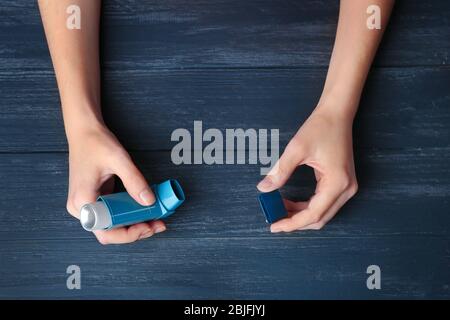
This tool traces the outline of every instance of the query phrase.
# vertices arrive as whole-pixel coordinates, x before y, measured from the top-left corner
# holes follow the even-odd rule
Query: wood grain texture
[[[400,151],[375,151],[358,153],[356,162],[360,187],[358,195],[347,204],[330,224],[320,232],[303,232],[287,235],[293,238],[339,237],[401,235],[449,236],[450,218],[448,214],[450,191],[450,170],[447,164],[450,159],[450,148]],[[186,165],[176,166],[171,163],[169,152],[139,152],[132,155],[149,181],[160,182],[169,177],[180,179],[187,195],[187,201],[168,221],[169,231],[161,237],[212,238],[235,237],[272,237],[256,201],[257,192],[255,186],[261,177],[258,165]],[[39,154],[3,155],[0,159],[0,191],[3,201],[0,211],[0,240],[15,239],[50,239],[93,238],[65,210],[67,182],[67,154]],[[296,199],[305,199],[313,192],[314,180],[312,173],[305,168],[300,170],[291,180],[289,186],[283,190],[286,196]]]
[[[170,141],[171,132],[178,128],[186,128],[193,132],[193,120],[202,120],[205,128],[217,128],[223,130],[227,128],[279,128],[281,145],[286,144],[314,108],[319,98],[325,76],[326,70],[225,70],[157,71],[131,69],[127,71],[112,71],[104,73],[103,110],[108,124],[129,150],[170,150],[176,143]],[[374,70],[370,76],[355,124],[354,138],[357,148],[448,147],[449,141],[450,68],[398,68]],[[11,69],[7,74],[0,74],[0,92],[3,104],[0,113],[0,152],[44,151],[67,151],[59,105],[57,91],[52,72],[16,73]]]
[[[297,239],[293,238],[261,239],[256,238],[238,239],[165,239],[158,237],[129,245],[104,247],[87,239],[25,241],[3,242],[0,253],[4,257],[0,262],[0,298],[78,298],[123,299],[251,299],[307,299],[318,298],[341,299],[358,297],[370,299],[433,298],[448,298],[450,279],[448,272],[450,260],[448,239],[421,237],[347,238],[337,241],[333,239]],[[379,265],[382,271],[382,290],[368,290],[366,286],[366,267],[373,264]],[[66,267],[73,264],[81,267],[81,290],[66,290]]]
[[[450,67],[450,2],[442,0],[430,2],[417,0],[397,1],[393,16],[369,77],[354,127],[355,157],[360,191],[323,230],[274,235],[269,232],[257,203],[255,186],[261,177],[258,165],[173,165],[170,160],[171,134],[176,127],[192,130],[193,120],[202,120],[205,128],[278,128],[283,147],[313,109],[321,92],[332,47],[337,19],[338,1],[207,0],[103,1],[102,31],[103,109],[108,124],[124,144],[149,181],[158,182],[171,177],[180,179],[187,194],[187,202],[167,221],[169,230],[148,240],[121,246],[102,246],[65,211],[67,183],[67,150],[54,75],[36,3],[28,0],[2,0],[0,11],[0,298],[192,299],[223,298],[271,299],[414,298],[450,298],[450,131]],[[314,178],[310,170],[300,168],[283,191],[286,196],[304,200],[313,192]],[[78,264],[82,271],[82,291],[66,290],[67,265]],[[366,267],[373,264],[380,265],[382,272],[382,290],[366,289]]]
[[[130,1],[104,1],[103,27],[105,65],[114,69],[143,68],[178,69],[220,67],[327,67],[334,38],[338,12],[338,1],[321,0],[317,1],[255,0],[250,1],[228,0],[186,0]],[[398,1],[380,53],[375,64],[381,66],[447,65],[450,58],[450,26],[449,22],[450,4],[445,0],[429,2],[418,0]],[[47,71],[51,69],[36,1],[22,0],[3,0],[0,14],[0,70],[13,68],[17,71],[32,70]]]

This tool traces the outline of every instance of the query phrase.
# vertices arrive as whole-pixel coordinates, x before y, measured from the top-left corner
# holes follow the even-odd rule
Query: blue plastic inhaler
[[[86,231],[105,230],[138,223],[151,220],[163,219],[174,213],[177,208],[184,202],[185,198],[183,190],[177,180],[172,179],[159,184],[151,186],[156,198],[155,204],[148,206],[143,206],[136,202],[127,192],[123,192],[100,196],[96,202],[84,205],[81,209],[80,216],[80,223]]]

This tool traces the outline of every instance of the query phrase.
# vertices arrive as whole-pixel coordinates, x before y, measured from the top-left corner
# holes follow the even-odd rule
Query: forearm
[[[100,90],[99,43],[99,36],[100,0],[39,0],[39,6],[59,89],[66,133],[70,144],[72,139],[76,139],[77,133],[83,129],[101,126],[103,122],[101,113]],[[81,29],[69,29],[65,26],[68,15],[66,11],[67,7],[74,4],[79,6],[81,10]]]
[[[367,75],[386,26],[395,0],[341,0],[340,5],[339,19],[335,42],[325,83],[322,96],[317,109],[331,107],[335,110],[326,110],[326,112],[335,112],[348,118],[353,119],[356,112]],[[368,29],[366,22],[369,15],[366,11],[370,5],[376,5],[380,7],[381,15],[381,29]]]

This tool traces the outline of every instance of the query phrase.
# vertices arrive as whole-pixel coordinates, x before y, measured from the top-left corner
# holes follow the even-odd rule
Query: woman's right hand
[[[117,175],[122,181],[128,193],[141,205],[152,205],[155,201],[155,197],[144,177],[135,165],[127,152],[113,134],[102,124],[94,128],[79,130],[69,138],[69,187],[67,203],[67,210],[73,216],[79,219],[81,207],[85,204],[95,202],[98,196],[103,193],[112,193],[114,185],[114,176]],[[151,221],[105,231],[100,230],[93,232],[101,244],[119,244],[128,243],[147,238],[166,229],[165,224],[161,221]]]

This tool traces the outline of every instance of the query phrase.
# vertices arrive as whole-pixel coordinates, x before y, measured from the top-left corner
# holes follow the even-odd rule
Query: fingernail
[[[257,186],[258,189],[265,189],[269,188],[273,185],[271,180],[268,178],[266,178],[262,180]]]
[[[139,238],[140,240],[143,239],[148,238],[153,235],[153,231],[154,230],[150,229],[147,231],[142,233]]]
[[[155,231],[156,235],[158,233],[164,232],[166,229],[166,227],[165,226],[160,226],[156,228]]]
[[[273,233],[277,233],[281,231],[282,231],[280,227],[275,225],[272,225],[270,229],[271,232]]]
[[[154,197],[149,189],[146,189],[142,191],[139,196],[140,196],[141,200],[146,204],[144,205],[150,205],[155,201],[154,198]]]

